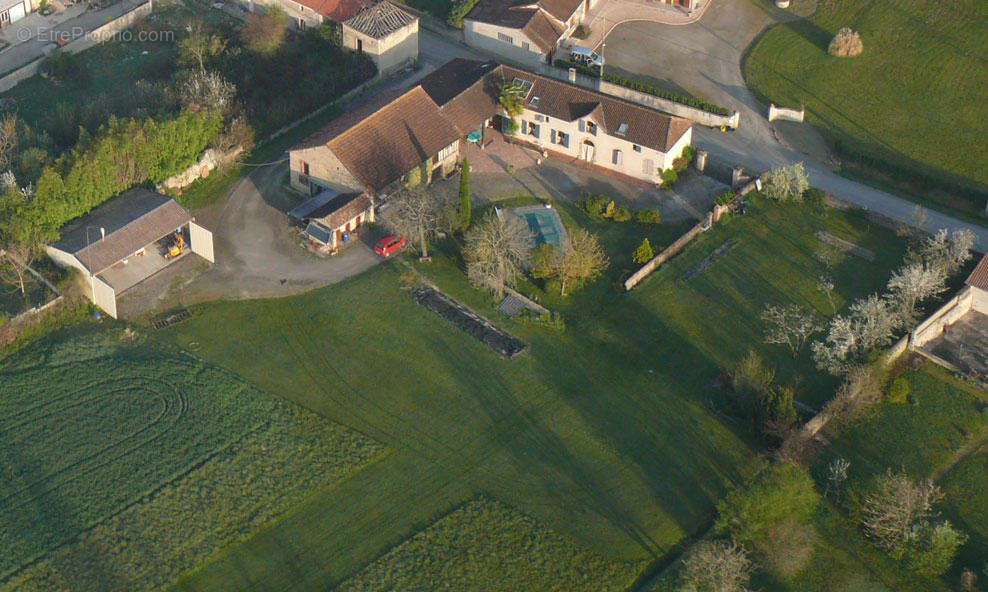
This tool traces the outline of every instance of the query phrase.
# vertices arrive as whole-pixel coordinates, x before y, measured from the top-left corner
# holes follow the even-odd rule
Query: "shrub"
[[[670,189],[678,180],[678,174],[675,169],[669,168],[671,169],[666,169],[661,172],[662,188],[666,189]]]
[[[263,55],[272,55],[280,49],[287,33],[288,25],[288,19],[284,12],[276,8],[268,8],[266,13],[262,15],[247,15],[244,26],[241,30],[241,35],[244,46],[251,52]]]
[[[691,145],[687,145],[683,150],[681,156],[686,160],[687,164],[691,164],[694,160],[696,156],[696,148]]]
[[[737,196],[734,192],[729,191],[722,194],[713,202],[717,205],[725,205],[729,203],[733,199]]]
[[[559,59],[554,61],[554,66],[565,69],[572,68],[583,74],[596,78],[600,78],[600,72],[599,68],[593,68],[582,63],[580,63]]]
[[[653,224],[657,225],[662,223],[661,212],[658,208],[640,210],[635,213],[635,218],[636,222],[644,224]]]
[[[513,119],[508,121],[506,130],[509,135],[516,135],[520,130],[520,124]]]
[[[788,165],[781,166],[771,170],[769,178],[769,182],[765,188],[765,194],[779,201],[801,201],[805,192],[809,189],[809,183],[803,162],[799,162]]]
[[[590,29],[583,23],[579,23],[572,33],[572,37],[583,40],[588,38],[590,34]]]
[[[910,393],[910,384],[907,378],[901,377],[894,380],[891,384],[888,391],[888,400],[893,403],[898,404],[902,404],[906,403]]]
[[[70,81],[82,86],[88,85],[90,79],[89,72],[85,64],[77,55],[63,51],[57,51],[42,62],[40,70],[53,80],[57,82]]]
[[[619,205],[614,207],[611,213],[611,218],[616,222],[626,222],[632,219],[632,215],[630,210],[627,206]]]
[[[652,85],[635,80],[628,79],[608,72],[603,75],[603,80],[647,94],[689,106],[704,111],[718,115],[726,116],[731,114],[730,110],[702,99],[690,96],[682,95],[652,86]]]
[[[773,370],[765,365],[760,356],[754,350],[750,350],[732,371],[730,375],[732,388],[736,393],[759,397],[761,393],[770,390],[775,374]]]
[[[813,480],[805,469],[786,462],[776,462],[765,470],[750,487],[733,490],[717,505],[718,517],[715,526],[717,530],[730,532],[737,541],[748,542],[760,539],[768,528],[785,521],[805,521],[816,511],[821,496],[815,489]]]
[[[654,258],[654,253],[648,238],[645,238],[641,244],[636,248],[633,254],[633,261],[637,264],[642,265]]]
[[[863,50],[863,45],[860,38],[860,34],[848,27],[842,27],[833,38],[828,47],[828,52],[831,56],[840,57],[854,57],[860,55]]]
[[[673,160],[672,169],[678,173],[683,172],[688,168],[689,163],[684,157],[680,157]]]
[[[450,7],[446,22],[450,25],[456,28],[462,28],[462,20],[473,8],[476,4],[478,0],[458,0]]]
[[[914,533],[915,540],[905,554],[911,568],[918,573],[927,577],[937,577],[943,575],[951,566],[959,548],[965,544],[968,538],[965,534],[956,529],[948,520],[936,525],[927,524]]]
[[[591,218],[599,220],[605,218],[605,213],[610,205],[612,207],[613,201],[607,197],[602,195],[598,195],[588,198],[583,205],[584,209]]]

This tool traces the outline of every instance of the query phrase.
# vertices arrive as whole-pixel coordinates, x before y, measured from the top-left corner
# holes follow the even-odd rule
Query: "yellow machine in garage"
[[[178,257],[184,253],[186,247],[184,238],[181,233],[174,234],[174,239],[172,243],[168,248],[166,258],[170,259]]]

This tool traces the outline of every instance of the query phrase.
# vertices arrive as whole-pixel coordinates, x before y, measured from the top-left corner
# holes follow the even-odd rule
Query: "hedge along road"
[[[726,133],[698,126],[694,130],[694,144],[715,158],[729,164],[739,164],[758,173],[788,162],[805,161],[812,185],[855,205],[901,222],[909,223],[916,205],[912,202],[837,175],[811,156],[783,145],[776,136],[776,130],[766,119],[766,109],[747,88],[740,67],[742,54],[762,29],[782,19],[793,17],[792,13],[775,11],[750,0],[737,1],[711,0],[712,4],[699,22],[680,26],[643,22],[629,22],[614,28],[608,37],[604,53],[608,65],[625,71],[648,75],[671,87],[693,92],[712,102],[741,112],[741,125],[738,130]],[[981,226],[965,222],[926,208],[927,217],[922,229],[931,232],[944,228],[952,229],[967,228],[976,234],[978,251],[988,251],[988,230]],[[798,129],[797,145],[820,146],[821,141],[808,125]]]

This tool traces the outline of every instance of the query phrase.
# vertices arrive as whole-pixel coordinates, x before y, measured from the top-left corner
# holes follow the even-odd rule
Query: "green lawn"
[[[787,380],[801,374],[802,399],[818,404],[831,394],[835,382],[819,375],[804,357],[794,363],[783,350],[761,344],[758,317],[763,301],[795,300],[826,312],[830,305],[813,285],[825,266],[814,257],[820,227],[877,252],[875,263],[846,256],[832,270],[839,280],[838,307],[883,285],[904,247],[890,231],[871,225],[859,214],[829,210],[815,214],[802,207],[754,202],[747,215],[721,224],[629,295],[614,288],[629,267],[630,251],[647,235],[657,247],[670,243],[683,228],[591,222],[575,207],[557,203],[566,225],[586,225],[599,234],[615,263],[609,275],[563,301],[552,287],[528,282],[522,287],[562,314],[567,328],[561,332],[501,317],[489,298],[467,284],[451,241],[437,247],[432,265],[414,265],[447,292],[528,343],[528,353],[508,361],[416,304],[407,291],[414,276],[398,263],[386,264],[342,284],[291,298],[200,305],[192,319],[162,332],[181,346],[195,342],[198,356],[238,372],[263,389],[276,392],[389,445],[395,453],[339,484],[324,490],[241,545],[224,550],[202,569],[181,579],[175,590],[321,590],[349,579],[381,555],[479,494],[507,505],[585,549],[597,549],[606,561],[646,565],[707,524],[725,487],[743,478],[753,458],[747,424],[726,418],[715,379],[750,347],[763,351]],[[728,239],[739,242],[727,255],[687,282],[681,276]]]
[[[231,541],[250,534],[289,505],[302,501],[309,490],[334,483],[383,453],[383,448],[366,437],[249,387],[242,379],[182,354],[154,348],[112,327],[78,332],[75,338],[56,338],[24,348],[0,363],[0,432],[4,433],[3,468],[0,472],[0,547],[0,590],[87,589],[157,589]]]
[[[805,106],[809,122],[821,127],[836,145],[849,173],[871,182],[879,180],[910,189],[920,202],[975,217],[982,213],[988,190],[988,154],[984,149],[985,120],[983,107],[988,100],[988,36],[984,35],[985,4],[979,0],[951,0],[944,2],[880,0],[819,0],[816,12],[809,18],[773,26],[751,48],[742,67],[748,84],[763,99],[787,106]],[[847,25],[860,33],[864,48],[863,54],[852,59],[828,56],[827,45],[838,29]],[[876,176],[869,161],[888,162],[893,166],[877,165],[887,173]],[[947,187],[947,191],[933,188],[920,177],[935,179],[933,186]]]
[[[943,514],[970,537],[954,567],[968,567],[979,573],[988,550],[988,521],[984,509],[984,493],[988,488],[985,444],[988,439],[988,428],[983,411],[988,404],[988,392],[958,378],[928,361],[920,370],[908,370],[903,375],[909,382],[916,404],[897,404],[885,401],[868,410],[865,416],[845,426],[828,427],[825,435],[833,441],[816,464],[815,471],[822,486],[825,482],[826,466],[838,455],[850,461],[850,486],[859,491],[867,491],[872,479],[889,469],[904,471],[916,479],[933,477],[946,495],[941,507]]]

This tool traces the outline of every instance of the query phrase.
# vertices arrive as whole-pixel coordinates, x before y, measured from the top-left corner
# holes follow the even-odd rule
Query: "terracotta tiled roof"
[[[967,279],[965,284],[984,290],[988,290],[988,254],[985,254]]]
[[[556,80],[505,66],[497,72],[506,83],[516,78],[532,82],[533,86],[526,100],[526,108],[546,116],[572,121],[593,114],[607,134],[624,139],[630,142],[666,152],[692,127],[692,121],[672,116],[635,104]],[[623,123],[625,132],[620,132]]]
[[[348,194],[349,200],[337,205],[336,209],[332,211],[321,211],[314,213],[313,218],[319,218],[324,225],[334,230],[340,228],[350,220],[362,213],[370,209],[372,204],[370,197],[365,194]]]
[[[520,29],[526,25],[538,8],[537,3],[530,0],[480,0],[468,14],[465,19],[487,23],[509,28]]]
[[[421,87],[416,86],[384,105],[371,109],[371,113],[360,119],[351,112],[332,122],[317,134],[320,139],[324,139],[326,144],[352,174],[373,193],[380,191],[458,139],[461,134]]]
[[[342,22],[353,17],[358,14],[364,5],[364,0],[293,0],[297,3],[311,9],[322,16],[337,22]]]
[[[567,21],[581,5],[584,0],[539,0],[538,5],[548,13],[560,21]]]
[[[419,85],[425,90],[442,111],[456,126],[463,137],[477,128],[486,120],[492,117],[499,109],[494,93],[485,88],[489,81],[486,75],[498,69],[498,64],[493,61],[483,62],[461,58],[457,58],[445,64],[419,81]]]
[[[166,236],[193,219],[191,213],[171,198],[142,188],[135,188],[105,203],[61,230],[62,237],[53,247],[72,254],[91,272],[97,274],[152,243]],[[105,238],[102,238],[101,228],[105,231]]]
[[[555,23],[542,11],[537,11],[522,29],[522,31],[532,42],[536,44],[543,53],[548,53],[554,50],[558,41],[564,30],[563,28]]]
[[[353,29],[376,39],[382,39],[395,32],[415,22],[417,18],[386,0],[362,8],[357,15],[345,21],[345,25]]]

